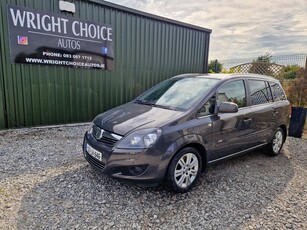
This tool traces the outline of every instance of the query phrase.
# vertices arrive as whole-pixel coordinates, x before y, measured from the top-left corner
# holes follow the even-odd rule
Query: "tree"
[[[270,53],[266,53],[265,55],[258,56],[256,60],[253,60],[253,62],[268,63],[272,63],[272,55]]]
[[[285,68],[285,74],[284,78],[287,79],[293,79],[295,78],[297,73],[301,67],[297,65],[287,65]]]
[[[307,106],[307,69],[301,68],[297,72],[295,80],[293,80],[291,85],[288,88],[288,98],[292,105],[298,107],[302,107]]]
[[[272,63],[272,56],[270,53],[266,53],[265,55],[258,56],[254,61],[253,59],[252,65],[249,71],[249,73],[254,73],[267,75],[271,76],[275,76],[270,68]]]
[[[222,65],[219,61],[218,63],[218,60],[211,60],[208,66],[208,72],[211,73],[219,73],[221,72],[223,68],[223,63]]]

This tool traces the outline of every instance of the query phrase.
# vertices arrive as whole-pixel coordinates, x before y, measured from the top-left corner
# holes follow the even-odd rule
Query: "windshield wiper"
[[[170,110],[174,110],[176,111],[181,110],[177,108],[172,106],[163,105],[157,104],[153,101],[147,101],[138,99],[133,102],[135,103],[141,104],[145,105],[148,105],[154,107],[162,108]]]
[[[152,106],[166,109],[172,110],[176,110],[177,112],[178,109],[176,107],[163,105],[157,104],[155,104]]]
[[[133,102],[135,103],[142,104],[151,106],[155,106],[155,102],[151,101],[147,101],[138,99]]]
[[[135,102],[133,103],[142,104],[143,101],[138,99],[133,101]]]

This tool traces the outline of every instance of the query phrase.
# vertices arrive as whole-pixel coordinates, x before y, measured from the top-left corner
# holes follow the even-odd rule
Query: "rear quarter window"
[[[270,84],[274,98],[275,102],[276,101],[286,100],[286,96],[280,84],[275,82],[270,82]]]

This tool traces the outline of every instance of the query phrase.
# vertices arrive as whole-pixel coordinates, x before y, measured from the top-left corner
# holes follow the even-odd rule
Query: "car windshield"
[[[218,79],[199,77],[191,77],[189,78],[174,78],[164,81],[150,89],[136,99],[135,103],[147,104],[152,106],[161,107],[169,109],[180,110],[186,110],[190,108],[199,100],[204,97],[209,90],[220,80]]]

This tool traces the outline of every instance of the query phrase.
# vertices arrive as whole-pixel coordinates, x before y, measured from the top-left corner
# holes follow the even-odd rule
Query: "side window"
[[[286,99],[286,97],[280,85],[280,84],[274,82],[270,82],[270,87],[271,85],[272,92],[274,96],[275,101],[287,100]]]
[[[268,103],[272,101],[272,96],[268,83],[264,81],[258,80],[249,80],[249,84],[251,93],[251,105],[256,105],[261,104]]]
[[[224,84],[218,91],[218,98],[219,102],[233,102],[237,104],[239,108],[247,106],[246,105],[246,94],[245,85],[243,80],[235,80],[237,81],[232,81]]]
[[[210,115],[210,114],[214,114],[215,98],[213,97],[208,101],[206,102],[202,108],[198,111],[197,116],[200,117]]]

